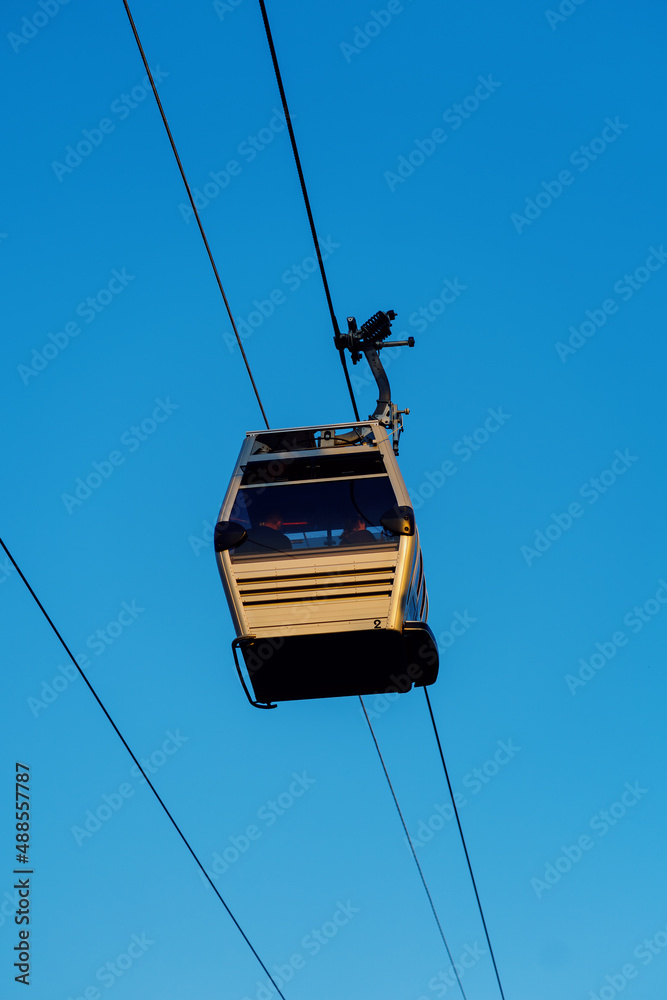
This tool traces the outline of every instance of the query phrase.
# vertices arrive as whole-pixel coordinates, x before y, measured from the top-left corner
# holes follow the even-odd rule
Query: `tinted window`
[[[387,475],[378,477],[326,482],[307,482],[254,489],[240,489],[229,518],[244,525],[248,532],[248,541],[232,551],[232,557],[256,554],[268,554],[272,551],[299,551],[324,547],[374,545],[380,542],[397,544],[396,536],[387,533],[380,524],[380,516],[397,502]]]

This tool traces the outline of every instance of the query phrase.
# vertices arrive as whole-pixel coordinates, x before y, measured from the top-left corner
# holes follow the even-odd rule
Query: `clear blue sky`
[[[649,3],[439,3],[434,0],[293,2],[268,6],[339,320],[395,308],[397,332],[418,338],[389,368],[395,402],[410,409],[400,455],[424,546],[432,626],[442,645],[441,674],[431,693],[507,1000],[609,1000],[616,995],[662,1000],[667,979],[665,728],[667,601],[664,395],[667,286],[664,11]],[[248,707],[229,656],[232,629],[208,536],[245,431],[263,426],[154,104],[121,2],[10,0],[2,9],[3,156],[2,535],[180,823],[269,968],[295,963],[283,993],[290,1000],[421,1000],[458,995],[443,977],[449,965],[356,699],[284,704],[269,714]],[[261,970],[157,805],[17,577],[2,564],[0,580],[3,647],[0,911],[1,996],[24,995],[14,976],[14,762],[30,764],[32,805],[31,996],[36,1000],[146,999],[267,1000]],[[352,417],[318,277],[308,273],[312,248],[257,4],[135,0],[133,11],[235,315],[246,324],[245,346],[273,427],[344,421]],[[453,954],[468,957],[463,982],[469,1000],[498,996],[421,691],[390,702],[369,698],[368,706]],[[361,411],[374,409],[374,388],[361,366],[353,371]],[[452,643],[451,623],[468,626]]]

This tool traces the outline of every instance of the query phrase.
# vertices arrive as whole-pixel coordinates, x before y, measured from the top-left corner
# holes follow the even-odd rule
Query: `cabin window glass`
[[[388,476],[382,475],[355,479],[268,485],[257,488],[240,488],[230,518],[245,526],[249,539],[231,552],[233,559],[253,556],[288,555],[295,552],[326,548],[347,549],[351,547],[386,545],[397,548],[398,538],[385,530],[380,523],[380,517],[397,502]]]

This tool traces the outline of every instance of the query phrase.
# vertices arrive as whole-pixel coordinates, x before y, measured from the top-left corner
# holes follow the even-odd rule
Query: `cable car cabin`
[[[251,702],[259,707],[272,707],[271,702],[407,690],[434,683],[438,672],[438,649],[427,623],[428,602],[421,552],[408,492],[399,470],[386,429],[378,420],[371,420],[359,426],[335,425],[247,433],[216,527],[215,543],[218,565],[237,635],[232,644],[238,673]],[[237,650],[241,650],[255,699],[250,696],[238,661]]]

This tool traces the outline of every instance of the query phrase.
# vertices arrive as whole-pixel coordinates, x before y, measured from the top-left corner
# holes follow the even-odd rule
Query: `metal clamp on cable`
[[[400,410],[391,402],[389,382],[378,353],[383,347],[394,346],[414,347],[415,341],[411,336],[407,340],[393,342],[386,339],[391,333],[391,323],[396,317],[395,311],[390,310],[386,312],[378,311],[359,329],[355,317],[348,317],[348,332],[339,338],[340,343],[350,351],[353,364],[357,364],[361,359],[363,353],[377,382],[379,393],[376,409],[369,419],[377,420],[385,427],[392,432],[394,453],[398,455],[398,442],[403,429],[402,415],[409,413],[408,409]]]

